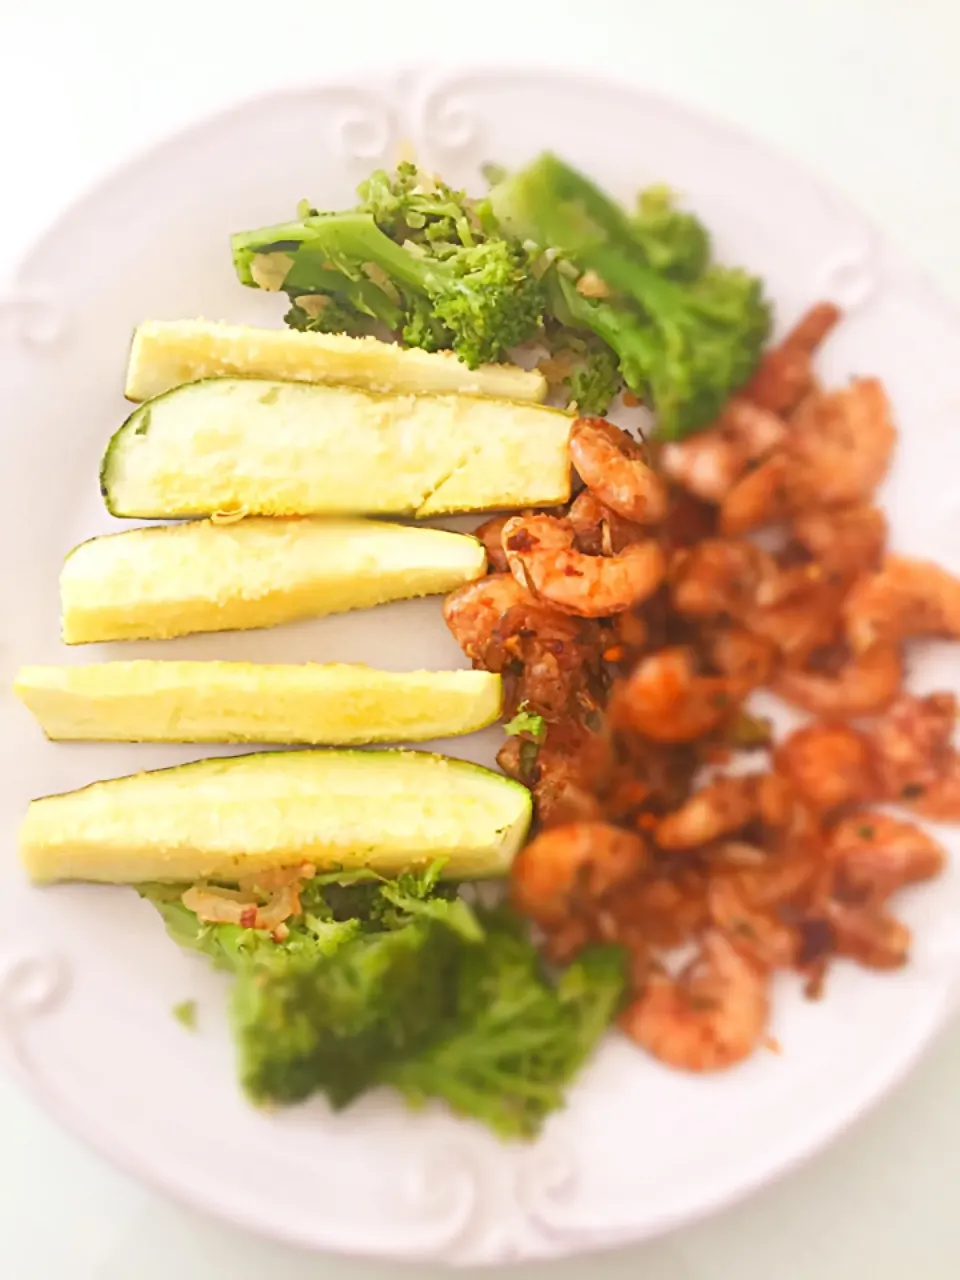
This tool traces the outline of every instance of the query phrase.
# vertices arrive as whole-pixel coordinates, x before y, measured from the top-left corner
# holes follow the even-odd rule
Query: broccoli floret
[[[563,273],[555,273],[566,304],[556,313],[561,322],[589,327],[616,351],[626,386],[656,409],[661,434],[675,439],[708,424],[755,368],[770,327],[770,313],[760,282],[739,270],[710,265],[696,279],[681,281],[663,275],[648,262],[626,213],[583,176],[548,154],[494,188],[490,196],[494,212],[511,229],[526,240],[558,249],[574,263],[597,274],[612,291],[609,299],[582,298]]]
[[[370,213],[348,213],[311,216],[301,222],[244,234],[234,238],[234,259],[240,279],[255,284],[252,262],[258,253],[282,253],[292,260],[281,287],[303,293],[328,291],[330,272],[339,272],[350,281],[371,283],[383,296],[396,295],[402,321],[400,327],[405,343],[431,350],[451,347],[470,368],[501,358],[508,349],[528,339],[540,325],[544,300],[541,283],[530,273],[529,254],[516,242],[500,239],[469,246],[451,246],[442,257],[430,256],[420,247],[398,245],[380,230]]]
[[[353,336],[362,336],[370,333],[372,329],[371,319],[334,295],[313,294],[298,296],[292,299],[292,305],[284,316],[284,320],[288,327],[305,332],[347,333]]]
[[[401,162],[393,174],[385,170],[377,170],[358,187],[359,211],[369,213],[382,231],[397,243],[411,242],[432,246],[455,246],[472,247],[485,238],[475,204],[464,191],[455,189],[409,162]]]
[[[673,194],[667,186],[657,185],[642,191],[638,196],[636,212],[630,221],[633,238],[638,242],[649,265],[662,274],[683,280],[694,280],[706,269],[711,257],[711,246],[709,234],[701,221],[694,215],[676,208]]]
[[[378,1082],[389,1062],[415,1052],[433,1036],[449,1005],[457,938],[441,925],[426,920],[393,931],[359,935],[326,958],[301,958],[273,965],[268,962],[240,971],[230,1007],[238,1049],[240,1082],[254,1101],[290,1103],[322,1090],[334,1106],[341,1107]]]
[[[449,883],[440,883],[441,861],[389,881],[369,872],[358,872],[339,885],[332,876],[317,876],[301,885],[301,914],[288,921],[286,937],[224,924],[205,925],[181,902],[181,886],[143,885],[139,891],[161,911],[171,936],[183,946],[202,952],[236,977],[230,1005],[242,1085],[257,1103],[294,1103],[320,1091],[338,1108],[376,1085],[393,1084],[413,1103],[436,1097],[506,1136],[531,1136],[548,1113],[562,1105],[564,1089],[594,1048],[616,1012],[624,989],[624,958],[616,949],[590,949],[554,983],[546,977],[523,923],[506,911],[475,913]]]
[[[383,1075],[415,1103],[431,1097],[444,1099],[456,1112],[484,1120],[496,1133],[509,1138],[536,1136],[547,1114],[563,1106],[564,1091],[595,1048],[618,1009],[624,990],[624,955],[615,948],[591,948],[552,985],[540,971],[536,951],[509,916],[488,918],[486,944],[461,953],[455,1007],[450,1030],[418,1053],[388,1064]]]
[[[611,403],[619,392],[623,382],[616,353],[605,343],[590,332],[580,332],[552,324],[547,327],[547,338],[551,352],[550,366],[541,366],[552,385],[559,385],[565,393],[568,406],[574,406],[579,414],[587,416],[605,416]]]

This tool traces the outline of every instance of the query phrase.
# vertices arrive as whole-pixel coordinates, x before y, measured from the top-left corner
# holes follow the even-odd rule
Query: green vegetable
[[[284,320],[288,327],[304,332],[344,333],[359,337],[371,333],[373,328],[370,318],[335,295],[313,294],[295,298],[290,308],[284,316]]]
[[[574,355],[572,369],[565,381],[569,401],[576,405],[579,415],[605,417],[613,400],[620,390],[621,382],[617,354],[602,342],[570,335],[566,339],[566,349]]]
[[[540,974],[535,951],[511,919],[495,917],[488,922],[486,943],[462,954],[453,1023],[449,1033],[411,1057],[389,1064],[383,1075],[415,1103],[439,1097],[460,1113],[480,1119],[504,1138],[534,1137],[548,1114],[563,1106],[565,1089],[592,1053],[618,1009],[624,990],[623,954],[614,948],[593,948],[564,972],[554,987]]]
[[[635,215],[630,219],[632,236],[640,246],[649,265],[662,274],[682,280],[694,280],[703,273],[711,260],[711,245],[709,232],[694,214],[676,209],[673,194],[667,186],[657,185],[646,189],[638,195]]]
[[[544,718],[540,715],[531,712],[527,703],[522,703],[514,717],[504,725],[505,732],[510,735],[524,735],[538,743],[542,743],[546,736],[547,727]]]
[[[233,236],[233,260],[242,283],[257,284],[257,255],[284,254],[290,263],[280,286],[291,296],[328,293],[336,307],[332,313],[317,312],[317,324],[343,323],[351,333],[371,315],[399,334],[406,345],[432,351],[451,348],[471,368],[501,359],[508,349],[532,337],[541,323],[544,300],[540,282],[532,272],[530,254],[515,240],[486,234],[473,207],[465,205],[465,196],[431,179],[424,190],[424,181],[411,166],[404,166],[393,183],[385,173],[374,174],[361,188],[361,208],[343,213],[310,213],[300,220]],[[313,327],[301,302],[287,316],[296,327]]]
[[[448,1002],[457,937],[433,921],[412,923],[394,931],[357,936],[327,959],[297,959],[241,971],[232,996],[232,1018],[237,1041],[241,1084],[255,1103],[294,1103],[322,1090],[336,1108],[345,1105],[379,1082],[388,1063],[420,1050],[431,1038]]]
[[[454,246],[472,247],[488,238],[476,205],[463,190],[456,190],[436,177],[423,172],[413,162],[400,162],[394,174],[382,169],[376,171],[358,187],[359,209],[371,215],[382,231],[398,243],[411,243],[440,247],[441,251]]]
[[[671,221],[658,232],[651,229],[650,213],[640,226],[585,177],[548,153],[492,189],[489,197],[494,214],[519,238],[558,250],[579,269],[595,272],[613,293],[609,300],[581,297],[571,276],[556,268],[550,301],[560,322],[590,329],[616,351],[625,384],[656,410],[662,435],[677,439],[713,421],[728,398],[754,371],[770,328],[770,312],[759,281],[737,269],[708,264],[693,278],[673,279],[659,271],[648,255],[651,245],[672,270],[688,277],[698,258],[689,224]]]
[[[505,912],[475,912],[441,876],[440,860],[423,871],[386,880],[367,871],[316,876],[301,887],[301,914],[288,922],[288,935],[280,943],[267,933],[230,925],[204,925],[181,902],[179,887],[145,884],[139,892],[159,909],[174,941],[202,953],[235,976],[231,1007],[242,1086],[256,1103],[293,1103],[321,1091],[335,1107],[343,1107],[369,1088],[391,1083],[414,1104],[433,1096],[509,1138],[535,1135],[544,1117],[563,1103],[563,1090],[595,1047],[617,1009],[624,989],[623,960],[616,949],[591,949],[552,984],[541,971],[538,956],[521,923]]]
[[[177,1021],[181,1023],[187,1030],[194,1031],[197,1025],[197,1006],[195,1000],[185,1000],[174,1006],[172,1012]]]
[[[326,904],[313,902],[307,890],[302,895],[304,914],[289,923],[289,934],[282,944],[275,942],[269,933],[236,925],[203,923],[182,902],[183,885],[158,884],[137,885],[137,891],[159,911],[171,938],[184,949],[197,951],[206,956],[217,969],[238,973],[262,963],[291,962],[297,959],[314,959],[333,954],[339,947],[359,934],[362,923],[357,919],[335,920]]]

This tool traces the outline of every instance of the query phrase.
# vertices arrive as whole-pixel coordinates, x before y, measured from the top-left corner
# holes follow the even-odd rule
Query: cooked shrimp
[[[632,608],[615,616],[612,623],[613,629],[612,641],[614,645],[623,649],[625,657],[634,657],[649,646],[650,638],[650,630],[647,622],[639,608]]]
[[[642,527],[626,519],[608,507],[590,489],[584,489],[573,502],[567,518],[574,531],[577,547],[588,555],[599,556],[610,556],[618,554],[631,544],[644,540],[648,535]]]
[[[922,697],[904,695],[866,732],[881,795],[892,800],[915,802],[949,770],[953,754],[951,744],[957,716],[957,698],[950,693],[937,693]]]
[[[730,626],[713,629],[704,636],[702,647],[709,665],[723,676],[736,681],[738,687],[749,689],[757,688],[767,683],[771,676],[777,655],[775,647],[771,642],[742,628]]]
[[[491,575],[461,587],[446,597],[443,607],[444,618],[455,639],[467,657],[477,662],[482,662],[499,620],[510,609],[517,605],[528,605],[536,603],[528,591],[510,575],[505,573]]]
[[[716,876],[709,883],[708,900],[711,918],[717,929],[724,934],[736,949],[763,969],[788,968],[795,964],[799,951],[800,937],[796,928],[779,920],[773,912],[750,904],[740,889],[734,877]]]
[[[627,520],[646,525],[655,524],[663,519],[667,510],[667,491],[662,479],[649,465],[645,449],[627,433],[604,419],[583,417],[574,422],[570,438],[570,453],[574,466],[587,486],[607,506]]]
[[[861,811],[837,823],[828,836],[827,853],[838,869],[842,891],[835,894],[846,902],[883,902],[901,888],[935,878],[945,869],[947,855],[943,846],[928,833],[914,824],[879,812]]]
[[[679,485],[702,500],[719,504],[751,463],[770,452],[782,443],[787,433],[787,425],[773,413],[745,399],[734,397],[728,403],[716,424],[680,442],[668,442],[661,449],[659,460],[664,472]]]
[[[676,489],[671,494],[667,515],[658,530],[661,543],[669,553],[680,548],[692,547],[715,535],[717,522],[717,508],[682,490]]]
[[[952,750],[939,775],[908,801],[910,808],[922,816],[937,822],[960,822],[960,754]]]
[[[790,458],[783,449],[769,456],[756,467],[747,471],[727,493],[720,507],[719,528],[724,537],[735,537],[788,519],[794,507],[791,495],[794,468]]]
[[[649,597],[662,581],[666,568],[663,554],[658,544],[652,540],[629,546],[619,555],[608,557],[587,556],[575,549],[573,528],[560,517],[540,516],[513,518],[504,528],[504,547],[515,579],[539,597],[563,611],[586,617],[600,617],[616,614]]]
[[[606,908],[600,922],[602,939],[619,943],[633,951],[639,946],[667,949],[676,948],[696,938],[709,925],[710,917],[707,902],[707,884],[705,878],[689,876],[676,879],[660,876],[642,881],[617,893]]]
[[[723,935],[715,930],[704,937],[698,957],[674,979],[662,971],[652,974],[640,996],[622,1013],[619,1023],[628,1036],[659,1060],[678,1069],[700,1072],[726,1068],[748,1057],[761,1041],[769,1015],[768,980],[752,961],[741,955]]]
[[[693,741],[713,729],[730,715],[747,690],[727,678],[697,675],[692,653],[686,648],[665,648],[642,659],[627,680],[616,686],[610,702],[610,713],[614,722],[629,728],[656,742],[676,743]]]
[[[489,569],[497,573],[507,573],[509,569],[502,544],[502,534],[503,528],[507,521],[512,518],[511,514],[500,514],[489,519],[476,528],[472,535],[481,541],[486,551]]]
[[[774,753],[774,768],[791,783],[803,801],[819,813],[826,813],[852,803],[862,803],[876,793],[877,786],[872,769],[871,753],[866,738],[848,725],[827,723],[808,725],[794,732],[778,745]]]
[[[560,926],[571,916],[591,913],[605,896],[636,878],[648,866],[649,854],[646,843],[640,835],[600,822],[585,822],[553,827],[539,835],[518,854],[511,869],[511,893],[513,904],[519,912],[548,928]]]
[[[913,637],[960,638],[960,578],[932,562],[888,554],[879,572],[866,577],[854,586],[843,607],[847,632],[851,645],[857,651],[863,651],[878,642],[894,643]]]
[[[675,608],[686,617],[706,618],[722,616],[738,617],[755,604],[761,586],[777,574],[776,564],[770,556],[748,542],[720,539],[707,539],[689,550],[677,554],[671,572],[671,597]]]
[[[848,387],[832,392],[814,394],[805,400],[793,418],[787,450],[794,468],[790,481],[790,498],[796,511],[808,506],[832,507],[868,501],[887,473],[893,454],[897,434],[891,418],[890,407],[883,386],[876,378],[855,379]]]
[[[891,705],[901,692],[904,676],[903,660],[898,647],[879,643],[872,648],[849,659],[835,675],[799,668],[783,669],[771,682],[772,690],[792,704],[819,716],[854,717],[878,713]]]
[[[614,763],[609,739],[605,735],[591,732],[576,722],[569,721],[563,724],[551,724],[541,745],[511,736],[499,751],[497,760],[504,772],[532,789],[538,820],[545,826],[598,819],[603,815],[599,793],[605,791]]]
[[[774,644],[785,663],[791,666],[801,666],[808,662],[816,651],[830,645],[835,640],[839,622],[839,612],[843,596],[843,586],[822,580],[812,582],[806,590],[790,594],[787,599],[766,605],[758,605],[745,612],[740,620],[748,630]]]
[[[548,720],[561,719],[576,712],[575,702],[579,694],[588,687],[600,659],[596,639],[589,629],[592,624],[531,599],[507,610],[498,621],[483,656],[485,669],[502,672],[510,668],[516,675],[516,702],[527,702],[530,710]]]
[[[775,413],[788,414],[815,387],[811,357],[840,319],[841,313],[832,303],[821,302],[806,313],[780,344],[765,353],[759,367],[741,394],[753,402]]]
[[[887,537],[887,523],[884,514],[873,505],[864,502],[829,510],[813,510],[799,513],[793,517],[791,527],[794,538],[805,549],[824,572],[855,575],[876,569],[881,560]]]
[[[705,785],[675,811],[663,818],[654,829],[654,839],[662,849],[677,850],[696,848],[708,844],[742,829],[758,815],[757,775],[747,775],[740,777],[721,777]]]
[[[811,890],[821,869],[818,847],[815,857],[811,857],[811,849],[797,849],[785,854],[768,853],[754,849],[755,858],[752,866],[737,866],[730,873],[742,899],[752,906],[768,910],[794,904]],[[725,861],[730,842],[725,842],[711,850],[711,863],[721,863]]]
[[[726,495],[720,511],[720,531],[728,536],[746,533],[814,508],[837,507],[867,502],[887,473],[896,440],[896,430],[891,421],[889,405],[882,385],[875,379],[859,379],[837,392],[811,394],[802,402],[791,423],[791,431],[786,443],[745,475]]]
[[[654,830],[655,841],[662,848],[672,850],[690,849],[712,844],[736,833],[749,833],[747,844],[755,841],[762,850],[784,857],[812,852],[819,843],[819,827],[815,817],[786,779],[773,773],[716,777],[687,799],[685,803],[661,820]]]
[[[544,826],[601,820],[604,808],[576,760],[535,744],[515,737],[509,737],[497,754],[497,763],[507,775],[529,787],[532,792],[538,821]]]
[[[910,930],[887,912],[872,906],[851,905],[830,900],[826,906],[826,918],[833,935],[833,945],[837,954],[856,961],[869,968],[885,970],[903,967],[908,958],[911,939]]]

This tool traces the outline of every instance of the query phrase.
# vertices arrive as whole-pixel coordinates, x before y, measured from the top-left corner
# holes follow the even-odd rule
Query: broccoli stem
[[[234,261],[242,280],[254,283],[249,267],[249,259],[259,253],[283,252],[291,256],[292,264],[281,286],[287,291],[328,292],[340,273],[359,283],[364,282],[364,268],[372,265],[382,270],[391,281],[427,299],[437,292],[454,284],[455,276],[434,259],[421,258],[396,243],[380,230],[369,214],[349,212],[314,216],[295,224],[283,224],[234,237]]]

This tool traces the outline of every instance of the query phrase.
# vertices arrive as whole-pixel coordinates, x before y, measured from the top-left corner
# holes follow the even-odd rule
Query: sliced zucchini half
[[[163,639],[192,633],[264,628],[295,620],[368,607],[397,600],[447,592],[484,574],[486,556],[476,538],[438,530],[359,520],[253,519],[225,525],[204,521],[140,528],[95,538],[78,546],[67,556],[60,575],[62,637],[67,644],[133,639]]]
[[[112,437],[101,465],[101,488],[109,512],[120,517],[177,518],[235,511],[267,516],[364,514],[430,516],[445,513],[560,505],[570,497],[569,415],[551,408],[463,396],[384,396],[345,387],[224,378],[183,385],[139,407]]]
[[[192,320],[149,320],[135,330],[128,365],[125,393],[134,402],[149,399],[181,384],[211,377],[250,377],[312,383],[332,383],[389,393],[454,393],[540,403],[548,396],[545,376],[510,365],[486,365],[472,371],[451,352],[429,353],[419,349],[408,349],[372,338],[281,329],[263,329],[196,319]]]
[[[493,722],[501,712],[501,677],[471,670],[388,672],[357,664],[260,664],[244,662],[138,660],[74,666],[28,666],[20,670],[13,689],[52,740],[156,742],[262,743],[330,745],[420,741],[470,733]]]
[[[487,769],[433,754],[399,751],[307,751],[264,753],[213,759],[98,783],[76,791],[32,801],[18,836],[22,862],[34,881],[80,880],[113,883],[154,881],[191,882],[203,879],[232,880],[266,870],[309,863],[324,871],[369,867],[388,876],[443,856],[448,861],[443,874],[454,879],[503,875],[526,838],[531,818],[531,796],[525,787]]]

